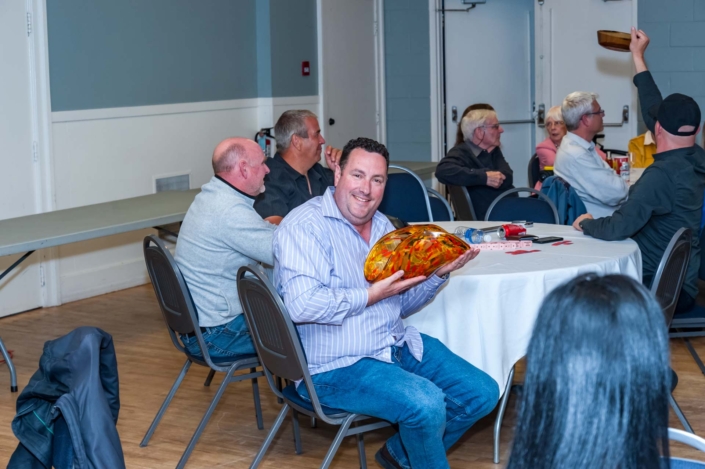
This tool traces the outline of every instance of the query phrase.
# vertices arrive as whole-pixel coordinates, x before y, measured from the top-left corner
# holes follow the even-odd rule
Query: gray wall
[[[385,63],[386,71],[386,105],[387,143],[391,160],[424,161],[431,161],[430,85],[429,9],[427,0],[384,0]]]
[[[47,0],[47,13],[52,111],[61,111],[236,99],[276,96],[301,96],[317,94],[316,0],[90,0]],[[301,77],[301,60],[311,60],[312,72],[310,77]]]
[[[650,37],[651,41],[646,53],[647,64],[663,96],[678,92],[691,96],[698,102],[701,110],[705,111],[705,0],[639,0],[638,17],[638,24]],[[640,132],[644,131],[643,124],[640,124]]]

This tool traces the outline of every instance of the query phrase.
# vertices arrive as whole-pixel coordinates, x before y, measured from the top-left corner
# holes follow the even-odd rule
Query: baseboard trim
[[[60,281],[61,303],[66,303],[149,283],[149,278],[142,258],[136,258],[126,261],[103,265],[97,268],[85,270],[61,276]]]

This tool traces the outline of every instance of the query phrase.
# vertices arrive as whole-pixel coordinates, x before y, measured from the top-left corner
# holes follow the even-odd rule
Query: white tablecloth
[[[556,287],[582,273],[591,272],[625,274],[641,281],[641,253],[633,240],[606,242],[586,236],[569,226],[538,224],[528,229],[528,233],[542,236],[560,236],[575,243],[571,245],[534,244],[530,249],[537,249],[542,252],[517,255],[511,255],[501,251],[483,251],[463,268],[451,274],[449,281],[439,290],[435,298],[418,312],[406,319],[404,324],[416,327],[419,331],[439,339],[451,350],[488,374],[497,381],[502,393],[512,366],[525,355],[539,307],[546,295]],[[442,222],[437,224],[452,233],[457,226],[481,227],[500,224],[496,222]]]

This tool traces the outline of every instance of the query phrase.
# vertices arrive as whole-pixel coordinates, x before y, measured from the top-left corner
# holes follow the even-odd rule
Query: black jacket
[[[476,157],[470,145],[467,141],[452,148],[448,153],[439,163],[436,169],[435,175],[439,182],[447,185],[466,186],[468,190],[478,220],[483,220],[487,210],[496,197],[509,189],[513,188],[513,171],[505,160],[499,146],[489,153],[483,149]],[[504,174],[506,178],[500,187],[496,189],[486,185],[488,171],[498,171]]]
[[[585,233],[596,238],[607,240],[620,240],[630,237],[636,241],[642,253],[644,285],[650,286],[666,247],[677,230],[683,227],[691,228],[693,232],[690,262],[683,290],[695,299],[698,292],[697,280],[700,261],[699,233],[705,189],[705,150],[697,145],[691,147],[655,153],[653,164],[646,168],[638,181],[630,188],[628,200],[611,216],[582,222],[582,226]],[[654,132],[655,121],[646,113],[651,107],[661,102],[661,95],[650,73],[646,71],[636,75],[633,80],[638,89],[643,118],[650,131]]]
[[[116,426],[120,404],[116,356],[111,336],[102,330],[91,327],[81,327],[62,337],[45,343],[39,367],[17,400],[17,413],[12,423],[13,432],[20,442],[9,463],[8,468],[51,468],[54,420],[62,414],[70,431],[76,469],[110,468],[117,469],[125,467],[121,444]]]

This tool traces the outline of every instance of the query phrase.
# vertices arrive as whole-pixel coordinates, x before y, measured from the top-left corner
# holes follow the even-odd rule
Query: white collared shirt
[[[554,165],[554,173],[568,182],[575,190],[577,194],[586,206],[587,210],[594,218],[609,217],[616,210],[627,200],[629,185],[597,154],[594,143],[585,140],[572,132],[568,132],[558,148]]]

